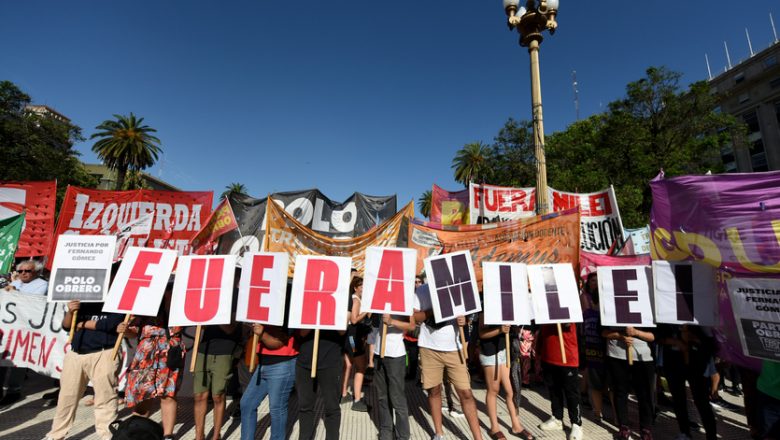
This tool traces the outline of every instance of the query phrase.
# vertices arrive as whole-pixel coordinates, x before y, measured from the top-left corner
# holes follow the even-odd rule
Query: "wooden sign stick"
[[[78,313],[78,310],[74,310],[72,315],[72,319],[70,328],[69,333],[68,343],[72,342],[75,330],[77,317]]]
[[[628,363],[629,365],[633,365],[634,361],[634,357],[632,345],[631,344],[627,344],[627,355]]]
[[[511,369],[511,357],[510,352],[511,354],[510,345],[510,335],[509,333],[505,333],[506,359],[506,365],[507,369]]]
[[[468,359],[468,355],[466,347],[465,335],[463,327],[460,327],[459,330],[462,347],[461,351],[462,351],[464,362]]]
[[[385,357],[386,342],[387,330],[387,324],[383,323],[381,345],[380,357],[383,358]]]
[[[112,353],[112,360],[115,360],[116,358],[123,339],[124,337],[124,332],[122,332],[118,334],[116,343],[115,344]],[[122,323],[126,324],[130,321],[131,317],[131,315],[127,313]]]
[[[253,373],[255,368],[256,357],[257,348],[259,341],[259,337],[257,334],[253,334],[252,346],[251,351],[252,349],[250,364],[249,369],[250,373]]]
[[[311,378],[316,378],[317,365],[318,357],[318,351],[320,331],[319,329],[315,329],[314,339],[313,356],[312,363]]]
[[[196,331],[194,343],[192,351],[192,356],[190,368],[190,372],[195,372],[196,361],[198,353],[198,349],[201,337],[201,332],[202,328],[200,324],[196,326]]]
[[[559,340],[561,354],[562,358],[562,362],[566,365],[567,361],[564,345],[562,330],[561,324],[557,322],[557,328]]]

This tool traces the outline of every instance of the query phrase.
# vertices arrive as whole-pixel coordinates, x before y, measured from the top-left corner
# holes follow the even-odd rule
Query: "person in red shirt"
[[[581,440],[583,436],[580,406],[578,368],[579,364],[576,325],[572,323],[566,323],[561,325],[566,362],[563,361],[561,351],[557,325],[552,324],[542,325],[537,338],[537,352],[541,357],[544,380],[549,389],[551,403],[552,417],[538,427],[544,431],[550,431],[563,430],[563,424],[564,398],[568,408],[570,421],[572,425],[569,440]]]

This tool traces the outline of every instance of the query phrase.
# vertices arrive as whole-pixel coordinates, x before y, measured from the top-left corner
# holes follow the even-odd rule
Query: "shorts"
[[[590,388],[597,391],[601,391],[605,390],[608,386],[608,379],[606,367],[602,364],[603,365],[597,367],[593,366],[587,366],[587,377],[589,389]]]
[[[420,347],[420,368],[421,372],[423,389],[427,390],[442,384],[444,371],[446,370],[448,378],[456,390],[463,390],[470,389],[470,378],[466,364],[462,358],[460,351],[454,351],[446,352]]]
[[[197,394],[210,391],[212,395],[216,395],[225,394],[227,385],[232,377],[233,356],[231,354],[225,355],[206,355],[198,352],[195,369],[193,383],[194,387],[193,392]]]
[[[485,355],[479,354],[480,365],[484,367],[489,366],[506,365],[506,350],[501,350],[494,355]]]

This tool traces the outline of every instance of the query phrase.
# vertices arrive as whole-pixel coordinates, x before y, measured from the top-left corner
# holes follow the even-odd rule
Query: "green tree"
[[[143,124],[144,118],[138,118],[131,112],[129,116],[113,114],[115,120],[106,120],[95,128],[99,131],[90,136],[90,139],[100,138],[91,148],[107,166],[117,172],[116,190],[123,189],[128,170],[137,171],[145,169],[151,166],[156,162],[161,151],[159,139],[151,134],[157,130]]]
[[[127,172],[124,184],[122,189],[127,190],[148,189],[152,189],[151,187],[144,178],[142,171],[136,170],[131,170]]]
[[[533,187],[536,183],[536,164],[532,125],[532,121],[517,121],[510,118],[500,130],[493,143],[491,157],[491,184],[516,187]]]
[[[220,200],[222,200],[229,197],[233,194],[238,194],[247,195],[248,190],[244,184],[235,182],[237,183],[232,183],[226,186],[226,188],[220,196]]]
[[[0,169],[0,180],[30,181],[35,180],[58,180],[57,206],[61,204],[67,185],[72,185],[92,188],[97,186],[97,180],[88,173],[79,160],[79,152],[72,147],[75,143],[84,140],[79,127],[71,123],[25,110],[31,102],[31,97],[18,88],[15,84],[9,81],[0,81],[0,150],[2,154],[3,163]]]
[[[422,216],[426,218],[430,218],[431,209],[432,203],[432,190],[427,190],[420,196],[417,202],[417,206]]]
[[[480,182],[489,180],[492,172],[492,152],[489,146],[480,142],[466,144],[457,152],[451,167],[454,171],[455,180],[467,186],[472,182]]]

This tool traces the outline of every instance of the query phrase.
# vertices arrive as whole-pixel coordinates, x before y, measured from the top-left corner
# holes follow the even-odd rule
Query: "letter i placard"
[[[522,263],[483,262],[483,287],[484,313],[483,317],[485,325],[531,325],[531,306],[528,287],[527,266]]]
[[[652,262],[656,323],[691,324],[705,326],[718,326],[718,290],[716,285],[715,268],[704,263],[688,261],[674,262],[658,260]]]

